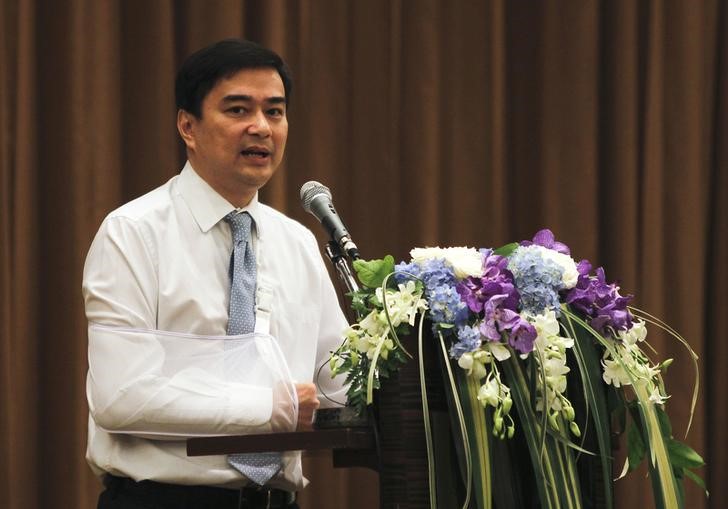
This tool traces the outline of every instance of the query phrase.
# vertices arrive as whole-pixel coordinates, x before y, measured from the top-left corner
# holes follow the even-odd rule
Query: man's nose
[[[271,130],[270,125],[266,117],[264,112],[260,111],[256,115],[249,127],[248,130],[250,134],[254,134],[260,136],[267,136],[271,134]]]

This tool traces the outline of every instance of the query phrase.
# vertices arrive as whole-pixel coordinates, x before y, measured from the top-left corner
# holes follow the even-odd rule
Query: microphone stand
[[[360,415],[351,407],[342,407],[340,408],[332,408],[318,409],[316,412],[314,427],[318,429],[334,428],[344,426],[362,426],[374,422],[371,415]],[[327,243],[324,250],[327,256],[335,268],[339,278],[350,293],[355,292],[359,290],[359,286],[353,275],[348,262],[346,253],[338,243],[332,240]],[[378,450],[378,440],[376,426],[374,426],[375,443]],[[355,259],[359,258],[357,255]]]
[[[352,273],[343,250],[337,242],[330,240],[325,247],[325,252],[327,256],[336,269],[339,278],[346,287],[349,292],[354,292],[359,290],[359,287]]]

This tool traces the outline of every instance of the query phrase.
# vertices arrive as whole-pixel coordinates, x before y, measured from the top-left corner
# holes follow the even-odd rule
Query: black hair
[[[189,56],[182,65],[176,77],[175,88],[176,105],[178,109],[185,110],[200,119],[202,110],[202,102],[207,95],[221,79],[228,77],[242,69],[253,68],[273,68],[279,73],[284,86],[286,105],[289,101],[292,87],[292,79],[290,71],[281,57],[276,53],[253,42],[239,39],[226,39],[201,49]]]

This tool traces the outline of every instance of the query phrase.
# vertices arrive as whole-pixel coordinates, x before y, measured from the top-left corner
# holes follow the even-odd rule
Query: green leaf
[[[493,493],[491,482],[490,437],[491,426],[487,422],[485,410],[477,399],[480,383],[472,377],[468,376],[462,369],[457,369],[455,373],[462,404],[464,416],[467,422],[467,428],[473,432],[473,439],[470,444],[473,470],[473,489],[475,505],[478,509],[492,509]]]
[[[608,409],[611,417],[610,419],[612,432],[618,435],[620,435],[625,432],[627,425],[627,405],[622,396],[623,392],[616,390],[608,390],[606,395]]]
[[[644,458],[646,453],[646,448],[639,428],[633,423],[629,428],[627,434],[627,442],[629,466],[629,471],[632,471],[637,468]]]
[[[585,454],[592,456],[598,456],[595,452],[590,451],[578,445],[573,443],[569,438],[560,432],[558,432],[549,427],[546,429],[546,433],[557,442],[561,445],[569,449]],[[568,425],[563,422],[559,423],[564,426],[564,429],[568,429]]]
[[[639,411],[642,421],[645,437],[645,444],[650,454],[650,463],[657,475],[652,477],[656,503],[659,498],[666,508],[680,507],[680,491],[672,470],[665,440],[662,433],[660,422],[655,406],[650,400],[650,395],[646,387],[636,383],[632,376],[628,373],[633,389],[639,403]],[[618,362],[624,367],[624,363],[620,355],[608,341],[588,324],[574,314],[562,309],[570,318],[579,324],[591,334],[599,343],[603,345]]]
[[[671,438],[667,443],[668,450],[670,459],[673,465],[677,467],[692,468],[698,468],[706,465],[703,459],[697,452],[687,445]]]
[[[559,485],[555,468],[553,452],[551,447],[543,447],[542,436],[547,436],[543,433],[540,419],[536,416],[531,403],[531,399],[525,374],[516,355],[511,355],[511,357],[503,362],[502,366],[509,383],[514,406],[518,413],[522,429],[537,481],[536,486],[538,490],[541,507],[547,509],[559,507],[560,494],[571,487]]]
[[[372,295],[371,290],[365,289],[349,293],[351,300],[351,308],[362,318],[369,314],[372,308],[373,307],[369,304],[370,296]]]
[[[656,408],[649,400],[649,393],[645,385],[633,383],[633,390],[639,402],[638,408],[642,421],[645,441],[650,454],[650,469],[656,501],[661,500],[662,507],[669,508],[685,507],[681,502],[683,498],[681,487],[675,477],[668,451],[667,439],[664,438]]]
[[[505,257],[507,257],[511,255],[520,244],[515,242],[514,243],[510,243],[498,248],[494,250],[493,254]]]
[[[386,276],[394,271],[394,259],[391,255],[387,255],[384,259],[367,260],[354,260],[353,267],[357,274],[358,278],[362,284],[370,288],[377,288],[381,286]]]
[[[655,408],[658,418],[662,434],[666,439],[672,437],[672,428],[669,416],[664,410],[661,406],[655,406]]]
[[[684,470],[685,476],[689,478],[699,486],[705,493],[707,498],[710,494],[706,488],[705,483],[703,479],[693,472],[688,470]]]

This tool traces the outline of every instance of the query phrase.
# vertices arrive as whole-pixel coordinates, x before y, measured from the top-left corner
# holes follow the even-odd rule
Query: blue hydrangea
[[[426,287],[431,290],[444,286],[450,286],[454,287],[457,283],[457,281],[453,270],[445,260],[441,259],[428,259],[421,266],[421,275]]]
[[[513,273],[515,285],[520,295],[520,305],[521,309],[532,314],[540,314],[548,309],[552,309],[559,313],[560,305],[558,292],[563,288],[562,278],[563,274],[563,268],[551,259],[545,258],[541,255],[541,248],[537,246],[527,246],[516,249],[509,259],[508,268]]]
[[[458,325],[464,323],[468,317],[468,308],[462,301],[459,294],[454,286],[441,285],[426,290],[425,294],[430,310],[430,317],[433,322]]]
[[[401,284],[411,280],[413,276],[416,277],[420,277],[422,270],[418,264],[413,262],[409,263],[402,262],[396,265],[395,268],[394,278],[397,284]]]
[[[456,289],[457,280],[453,270],[443,259],[430,259],[420,263],[400,263],[395,268],[395,280],[399,283],[411,279],[410,274],[420,278],[423,282],[425,287],[425,295],[430,311],[430,319],[436,323],[444,323],[458,325],[462,324],[468,319],[468,309]]]
[[[478,327],[474,327],[466,325],[458,326],[456,334],[458,341],[453,344],[450,350],[450,356],[455,359],[458,359],[465,353],[476,351],[481,345],[481,334]]]

